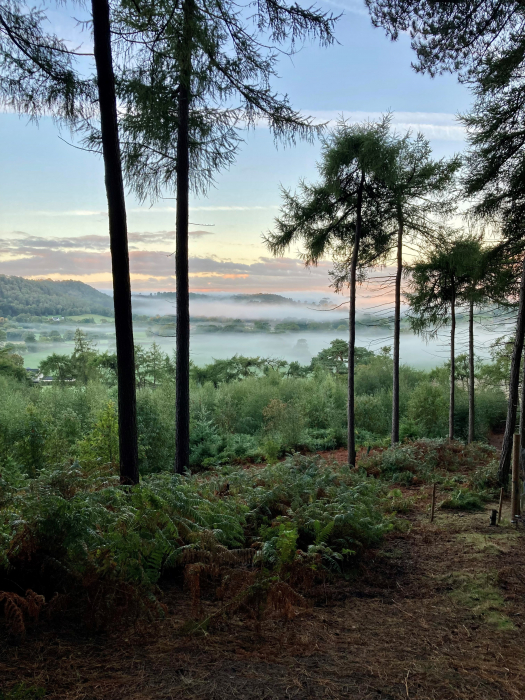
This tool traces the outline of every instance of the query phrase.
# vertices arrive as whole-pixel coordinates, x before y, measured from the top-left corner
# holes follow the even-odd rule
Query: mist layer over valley
[[[295,299],[273,294],[190,294],[191,329],[191,361],[199,367],[218,359],[226,359],[234,355],[255,356],[309,364],[312,358],[336,339],[348,340],[347,302],[344,296],[323,297],[313,294],[305,299]],[[51,353],[70,354],[73,350],[73,334],[76,328],[83,329],[101,351],[115,352],[114,319],[90,313],[83,315],[42,319],[37,324],[32,320],[16,321],[15,328],[7,331],[7,339],[17,346],[23,357],[25,366],[35,368]],[[133,294],[134,329],[135,343],[148,348],[155,342],[165,353],[172,354],[175,349],[175,294],[169,293]],[[424,338],[413,333],[405,316],[402,321],[401,362],[419,369],[428,369],[443,364],[448,358],[448,328],[444,327],[434,338]],[[392,312],[388,303],[357,310],[356,345],[375,351],[392,344],[393,332]],[[476,354],[483,359],[488,359],[491,342],[506,332],[506,322],[488,313],[476,319]],[[458,354],[466,352],[468,339],[466,317],[458,314]]]

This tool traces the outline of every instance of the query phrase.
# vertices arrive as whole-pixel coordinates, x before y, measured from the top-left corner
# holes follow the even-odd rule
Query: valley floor
[[[351,581],[340,580],[312,591],[316,603],[307,609],[297,609],[292,620],[270,619],[260,623],[245,617],[226,618],[206,634],[184,635],[181,629],[189,617],[189,597],[178,585],[164,591],[169,612],[165,619],[138,630],[90,635],[65,627],[46,627],[47,622],[31,631],[22,646],[9,646],[2,629],[0,643],[0,687],[7,696],[31,700],[36,694],[6,694],[18,683],[45,689],[45,700],[250,700],[275,700],[329,698],[369,700],[519,700],[525,696],[525,530],[508,524],[508,503],[500,527],[489,528],[490,503],[481,514],[452,514],[437,510],[435,522],[428,522],[429,486],[402,489],[416,500],[416,508],[406,518],[412,523],[409,532],[392,534],[379,549],[368,553],[361,563],[359,574]],[[204,602],[206,612],[216,609],[218,603]]]

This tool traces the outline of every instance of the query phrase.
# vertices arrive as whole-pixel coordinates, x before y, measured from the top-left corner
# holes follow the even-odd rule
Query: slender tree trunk
[[[519,298],[515,340],[511,361],[507,415],[506,425],[498,472],[498,480],[501,486],[507,488],[509,478],[513,444],[513,435],[515,431],[519,390],[519,383],[520,367],[523,350],[525,330],[525,260],[524,258]]]
[[[95,61],[96,65],[106,190],[108,205],[110,244],[112,267],[116,338],[118,385],[118,411],[121,483],[135,484],[139,481],[134,347],[126,213],[118,131],[117,109],[112,56],[109,7],[108,0],[92,0],[92,8]]]
[[[454,281],[452,285],[451,314],[451,339],[450,337],[451,355],[450,382],[449,420],[449,440],[453,442],[454,436],[454,424],[455,402],[455,334],[456,328],[455,305],[455,296]]]
[[[191,64],[191,36],[192,0],[185,0],[183,7],[183,59],[181,67],[181,82],[179,88],[179,100],[178,104],[179,118],[177,141],[177,193],[175,269],[176,275],[176,430],[175,471],[182,474],[189,466],[190,412],[190,390],[189,386],[190,352],[189,276],[188,252],[189,190],[189,115]]]
[[[392,428],[391,441],[393,446],[399,442],[399,402],[400,398],[399,383],[400,343],[400,325],[401,303],[401,282],[403,265],[402,256],[403,235],[404,225],[401,211],[398,211],[398,217],[399,225],[397,247],[397,265],[395,285],[395,308],[394,331],[393,364],[393,384],[392,407]]]
[[[469,444],[473,442],[475,438],[475,387],[474,364],[474,303],[471,299],[469,309],[469,419],[468,442]]]
[[[525,362],[523,363],[522,378],[521,398],[519,427],[520,439],[520,467],[522,480],[525,481]]]
[[[349,316],[349,344],[348,367],[348,405],[347,409],[348,425],[348,463],[355,466],[356,458],[355,433],[355,400],[354,391],[355,379],[354,375],[355,371],[355,319],[357,266],[359,257],[359,249],[361,234],[361,219],[363,192],[365,174],[363,171],[358,194],[355,239],[352,254],[350,272],[350,293]]]

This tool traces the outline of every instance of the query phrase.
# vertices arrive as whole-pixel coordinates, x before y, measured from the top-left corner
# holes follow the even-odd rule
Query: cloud
[[[79,217],[98,216],[108,216],[107,211],[93,210],[65,210],[61,211],[39,210],[38,211],[28,212],[27,213],[40,216],[52,217],[61,216]]]
[[[190,206],[189,208],[190,212],[205,212],[228,211],[261,211],[280,208],[278,205],[211,205],[209,206]],[[170,212],[175,213],[177,210],[175,206],[162,206],[164,207],[136,208],[131,208],[127,211],[131,213],[140,214],[145,214],[152,213],[156,214]]]
[[[261,211],[280,208],[276,205],[218,205],[216,206],[190,206],[190,212],[230,212]],[[108,217],[107,211],[93,210],[34,210],[36,211],[26,211],[27,215],[49,217],[93,217],[97,216]],[[128,213],[135,214],[143,214],[156,215],[176,212],[176,206],[166,206],[156,207],[152,206],[150,207],[135,207],[127,209]]]
[[[422,133],[431,140],[454,141],[464,141],[466,137],[466,128],[458,122],[456,115],[450,113],[428,112],[393,112],[392,117],[392,124],[394,129],[401,134],[409,130]],[[337,111],[308,111],[304,113],[314,118],[315,123],[326,123],[330,126],[334,126],[338,120],[342,117],[352,123],[361,123],[368,120],[375,121],[380,120],[385,113],[377,112],[354,111],[341,109]]]
[[[1,273],[33,278],[78,279],[99,288],[111,287],[111,261],[108,236],[89,235],[72,238],[43,238],[20,232],[6,237],[0,244]],[[222,257],[215,255],[192,255],[189,260],[190,288],[194,291],[254,292],[261,291],[287,292],[291,291],[318,292],[325,294],[329,292],[331,261],[320,261],[318,266],[306,268],[302,259],[290,257],[276,258],[268,256],[261,256],[254,260]],[[130,266],[133,291],[151,291],[174,290],[176,281],[173,255],[174,231],[130,232]],[[197,235],[209,235],[210,231],[195,231]]]
[[[77,250],[82,251],[97,251],[104,252],[109,250],[109,235],[101,235],[93,234],[70,237],[58,237],[46,238],[19,231],[14,231],[0,241],[0,255],[11,257],[25,257],[33,255],[38,255],[44,250],[55,251]],[[164,230],[153,232],[129,232],[128,237],[130,250],[135,250],[153,246],[160,247],[166,246],[172,249],[175,239],[175,231],[168,231]],[[196,230],[189,232],[190,237],[196,239],[215,233],[209,230]]]
[[[68,238],[46,239],[25,234],[3,239],[0,249],[2,273],[27,277],[48,277],[58,279],[79,279],[95,286],[106,285],[111,279],[111,261],[108,236],[91,235]],[[317,267],[306,270],[301,259],[261,257],[252,262],[208,256],[193,255],[189,261],[191,289],[255,291],[302,289],[327,289],[329,282],[328,271],[332,265],[322,261]],[[131,232],[130,237],[130,266],[134,289],[150,291],[175,288],[173,249],[173,231]],[[207,231],[195,231],[197,237],[211,233]]]
[[[214,235],[215,231],[205,230],[194,230],[196,231],[191,231],[189,232],[189,236],[194,238],[198,238],[209,235]]]
[[[323,0],[323,4],[324,4],[341,9],[352,14],[368,17],[368,12],[362,0]]]

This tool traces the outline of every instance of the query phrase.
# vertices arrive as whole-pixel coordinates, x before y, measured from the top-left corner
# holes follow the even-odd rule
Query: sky
[[[98,156],[72,147],[70,133],[61,132],[50,118],[42,118],[36,126],[25,118],[5,112],[0,115],[0,273],[34,278],[77,279],[104,291],[111,288],[108,222],[102,163]],[[433,79],[415,73],[411,68],[413,56],[407,35],[392,44],[382,30],[373,28],[363,2],[356,0],[320,1],[321,8],[343,14],[335,29],[338,44],[325,49],[308,43],[291,59],[282,57],[275,89],[288,95],[293,107],[319,120],[332,123],[341,115],[353,121],[371,120],[391,110],[397,131],[420,130],[430,139],[436,157],[448,157],[465,149],[464,132],[455,115],[467,111],[471,100],[468,90],[449,75]],[[322,261],[317,268],[305,269],[297,248],[291,248],[284,258],[271,257],[261,236],[271,228],[280,206],[280,187],[295,189],[300,179],[315,180],[320,143],[276,148],[265,126],[245,133],[245,141],[233,166],[218,175],[207,196],[190,198],[190,290],[241,293],[270,292],[300,296],[329,294],[330,261]],[[174,237],[175,203],[172,199],[141,203],[128,191],[127,204],[132,287],[135,292],[174,290]],[[58,31],[74,33],[72,21],[63,12],[49,15]]]

